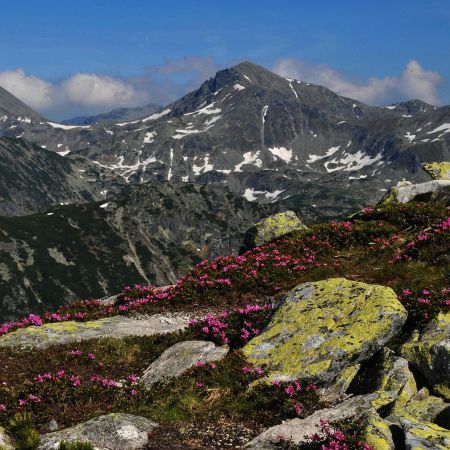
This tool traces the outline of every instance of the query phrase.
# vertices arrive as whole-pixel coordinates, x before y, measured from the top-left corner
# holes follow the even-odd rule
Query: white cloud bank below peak
[[[371,77],[365,82],[353,81],[340,72],[325,64],[312,64],[298,58],[280,58],[276,62],[272,70],[281,76],[293,78],[325,86],[338,94],[370,104],[383,104],[396,101],[410,99],[418,99],[436,105],[441,103],[437,90],[443,79],[439,73],[425,69],[415,60],[409,61],[399,76],[388,76],[383,78]]]
[[[58,82],[49,82],[32,75],[27,75],[22,68],[0,72],[0,85],[31,107],[39,111],[63,110],[75,107],[100,108],[110,108],[135,106],[143,104],[148,100],[148,94],[144,91],[137,88],[128,81],[105,75],[82,73],[77,73],[66,79]]]

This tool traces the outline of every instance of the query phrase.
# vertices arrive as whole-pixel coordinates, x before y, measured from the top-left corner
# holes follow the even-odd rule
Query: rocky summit
[[[151,180],[176,180],[228,186],[235,194],[260,203],[280,203],[284,208],[302,212],[302,216],[318,222],[342,216],[381,198],[388,189],[403,179],[413,182],[426,181],[427,176],[421,167],[422,163],[450,161],[449,145],[450,111],[448,106],[436,107],[417,100],[385,106],[372,106],[338,95],[323,87],[279,76],[255,64],[244,62],[230,68],[220,71],[196,90],[159,110],[131,120],[89,121],[81,125],[60,124],[43,118],[6,92],[0,97],[0,109],[3,98],[5,105],[0,115],[0,136],[25,139],[80,165],[79,169],[86,170],[86,165],[92,166],[91,183],[103,183],[96,170],[101,168],[120,183],[135,184]],[[108,197],[111,187],[105,182],[101,194]],[[29,205],[26,212],[35,212],[40,205]],[[24,196],[28,195],[28,187],[24,185]],[[18,204],[15,213],[24,211]]]

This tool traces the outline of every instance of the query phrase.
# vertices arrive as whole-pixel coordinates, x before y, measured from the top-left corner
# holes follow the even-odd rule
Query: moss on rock
[[[383,347],[386,342],[399,331],[406,319],[407,313],[391,289],[383,286],[366,284],[341,278],[336,278],[310,283],[305,283],[298,286],[291,291],[280,305],[264,332],[250,341],[242,350],[252,363],[259,365],[267,364],[269,371],[269,379],[306,379],[318,382],[331,383],[348,367],[367,359]]]

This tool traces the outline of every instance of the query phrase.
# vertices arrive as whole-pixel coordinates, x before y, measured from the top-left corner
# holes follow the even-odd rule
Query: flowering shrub
[[[251,406],[252,411],[259,411],[259,416],[258,420],[267,425],[275,422],[297,417],[304,417],[310,414],[321,406],[319,398],[317,394],[317,387],[313,384],[303,384],[297,380],[290,382],[282,382],[274,381],[270,384],[260,383],[250,387],[246,394],[245,399],[246,403]],[[249,372],[250,379],[260,376],[254,372]]]
[[[288,450],[292,450],[296,449],[300,450],[375,450],[372,446],[365,442],[365,438],[364,434],[365,424],[363,420],[344,419],[335,421],[320,420],[318,427],[320,431],[309,437],[307,442],[298,445],[293,443],[286,437],[281,435],[277,437],[276,447]]]
[[[276,294],[284,289],[294,285],[296,281],[327,266],[326,260],[340,249],[347,249],[354,245],[364,246],[372,252],[384,252],[396,246],[401,230],[398,225],[389,221],[387,214],[367,208],[366,212],[351,221],[338,222],[334,221],[329,224],[315,226],[263,246],[255,248],[241,255],[220,256],[212,260],[205,260],[196,265],[188,275],[178,280],[175,285],[163,289],[152,286],[137,285],[125,288],[119,296],[117,304],[104,304],[98,300],[87,300],[76,302],[61,308],[55,312],[46,313],[42,316],[32,315],[22,320],[5,324],[0,327],[0,335],[27,326],[71,320],[84,321],[121,314],[129,314],[136,310],[146,313],[153,311],[157,308],[174,306],[217,305],[231,302],[248,294],[265,296]],[[416,209],[409,207],[399,207],[406,217],[414,218],[414,211],[421,211],[420,206]],[[332,265],[340,267],[340,262],[334,261]],[[435,216],[442,216],[442,211],[438,210]],[[448,237],[441,235],[444,240]]]
[[[407,288],[403,290],[399,296],[399,300],[403,303],[409,314],[408,319],[416,327],[427,322],[435,316],[441,311],[450,311],[450,289],[449,287],[438,289],[431,287],[424,289],[412,290]]]
[[[214,342],[220,345],[227,344],[232,348],[240,348],[253,337],[259,334],[270,319],[273,307],[270,303],[265,305],[247,305],[242,308],[236,308],[229,312],[223,312],[216,316],[209,314],[201,321],[193,320],[189,324],[193,334]]]
[[[411,240],[404,245],[403,250],[399,256],[397,256],[397,260],[402,259],[409,259],[413,258],[427,261],[432,260],[441,255],[450,255],[450,217],[447,218],[422,231]]]

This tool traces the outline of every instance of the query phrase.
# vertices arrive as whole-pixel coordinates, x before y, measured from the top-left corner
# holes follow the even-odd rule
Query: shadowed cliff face
[[[71,300],[117,293],[127,284],[146,283],[161,285],[172,283],[202,259],[237,252],[242,240],[242,233],[253,223],[270,214],[272,208],[247,201],[222,188],[197,186],[184,183],[146,183],[112,199],[92,204],[59,206],[40,214],[20,217],[0,218],[0,322],[29,312],[52,309]]]

